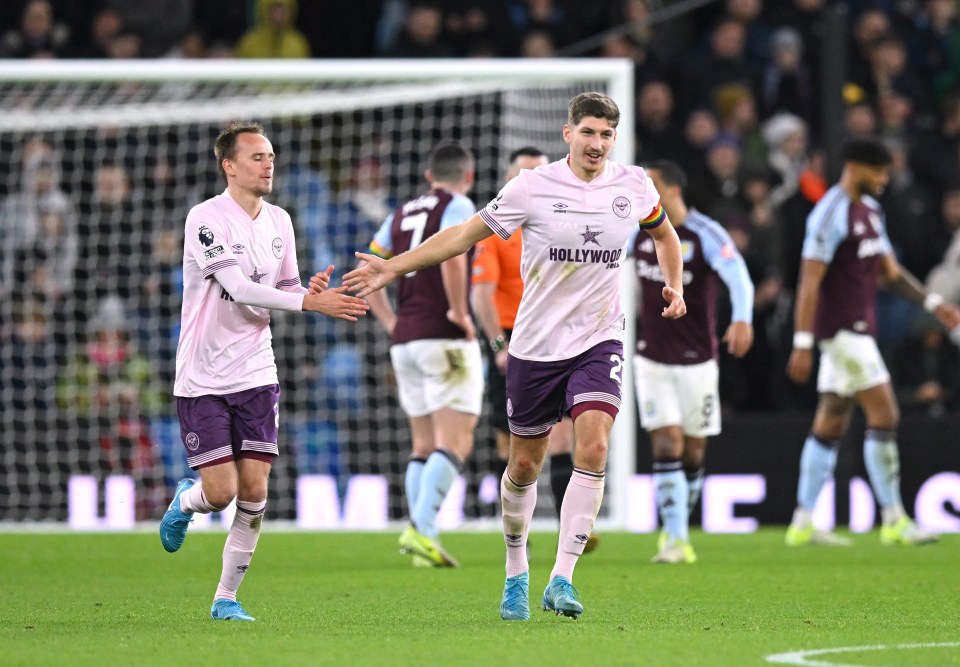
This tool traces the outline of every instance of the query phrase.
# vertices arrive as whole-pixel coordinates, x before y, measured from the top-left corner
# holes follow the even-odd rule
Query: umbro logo
[[[561,202],[553,204],[554,213],[565,213],[569,206]]]
[[[245,249],[245,246],[241,244],[234,244],[233,246],[232,244],[232,249],[235,254],[243,254],[243,250]]]
[[[589,537],[588,535],[584,534],[578,534],[574,537],[578,543],[586,543]]]

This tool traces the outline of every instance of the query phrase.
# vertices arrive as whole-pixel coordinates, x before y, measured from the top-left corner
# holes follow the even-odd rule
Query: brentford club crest
[[[631,211],[631,205],[629,199],[623,196],[617,196],[612,203],[612,210],[619,218],[625,218],[629,216]]]

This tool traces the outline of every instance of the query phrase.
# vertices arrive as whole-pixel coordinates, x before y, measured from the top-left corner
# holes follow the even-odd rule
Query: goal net
[[[457,140],[476,153],[478,174],[472,197],[480,208],[499,190],[509,152],[533,144],[557,159],[566,153],[561,134],[569,98],[585,90],[604,90],[622,106],[616,159],[632,157],[633,72],[626,60],[555,61],[176,62],[0,63],[0,438],[0,522],[64,522],[78,528],[121,527],[158,519],[187,468],[171,393],[179,323],[183,222],[190,207],[224,190],[213,157],[213,139],[232,119],[262,121],[277,153],[276,186],[269,200],[289,210],[295,223],[300,267],[306,276],[333,263],[335,281],[354,265],[353,251],[365,248],[392,205],[424,190],[424,159],[440,140]],[[311,528],[379,528],[404,519],[403,474],[410,446],[406,420],[398,407],[385,334],[371,315],[358,323],[274,312],[272,325],[281,386],[281,455],[271,476],[269,516]],[[475,452],[442,511],[441,526],[486,525],[498,512],[494,435],[485,415],[476,433]],[[612,453],[604,520],[622,526],[634,445],[632,409],[622,412]],[[553,519],[547,476],[536,517]],[[632,406],[628,378],[624,405]]]

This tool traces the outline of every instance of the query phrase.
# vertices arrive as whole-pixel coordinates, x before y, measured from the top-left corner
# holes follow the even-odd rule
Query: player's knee
[[[235,488],[231,487],[209,487],[205,485],[203,490],[208,503],[213,507],[214,511],[221,511],[228,507],[235,498],[237,494]]]
[[[607,457],[608,448],[608,444],[606,440],[587,440],[577,443],[575,453],[575,460],[582,463],[592,470],[602,470]]]

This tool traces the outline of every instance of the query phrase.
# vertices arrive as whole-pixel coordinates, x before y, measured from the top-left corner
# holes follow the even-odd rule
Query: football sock
[[[864,460],[874,493],[882,510],[884,524],[893,523],[904,515],[900,493],[900,468],[898,448],[893,431],[868,428],[865,435],[864,446]]]
[[[595,521],[601,505],[604,488],[604,473],[587,471],[575,468],[571,476],[569,485],[564,496],[560,519],[560,529],[556,562],[550,576],[550,580],[559,575],[572,582],[574,568],[578,559],[582,554],[587,540],[592,532]]]
[[[202,488],[202,483],[199,481],[180,495],[180,503],[181,511],[188,512],[194,512],[204,514],[222,510],[224,508],[216,508],[208,502]]]
[[[404,485],[408,508],[408,515],[412,516],[420,490],[420,480],[426,459],[412,456],[408,461],[405,473]]]
[[[797,499],[798,505],[805,510],[812,512],[815,507],[817,499],[825,483],[833,474],[838,454],[839,441],[822,441],[810,433],[804,444],[800,461],[800,475],[798,484]]]
[[[699,500],[703,488],[705,471],[703,465],[696,468],[684,468],[684,472],[687,483],[688,491],[688,514],[691,513]]]
[[[653,461],[653,476],[658,510],[664,531],[670,537],[684,541],[688,541],[688,501],[689,495],[686,477],[682,469],[681,460],[667,460]]]
[[[537,487],[536,480],[524,485],[517,485],[506,472],[501,479],[501,498],[504,538],[506,546],[506,575],[510,577],[529,571],[526,547],[530,524],[537,500]]]
[[[431,538],[435,538],[438,532],[436,519],[443,501],[461,469],[462,465],[457,456],[448,450],[437,448],[428,458],[422,469],[416,502],[411,512],[411,520],[418,531]]]
[[[257,503],[238,500],[236,501],[237,511],[227,537],[223,552],[221,576],[214,599],[223,599],[236,600],[236,593],[248,569],[260,535],[266,500]]]
[[[563,453],[550,456],[550,481],[556,515],[560,518],[563,498],[573,471],[573,461],[571,453]]]

